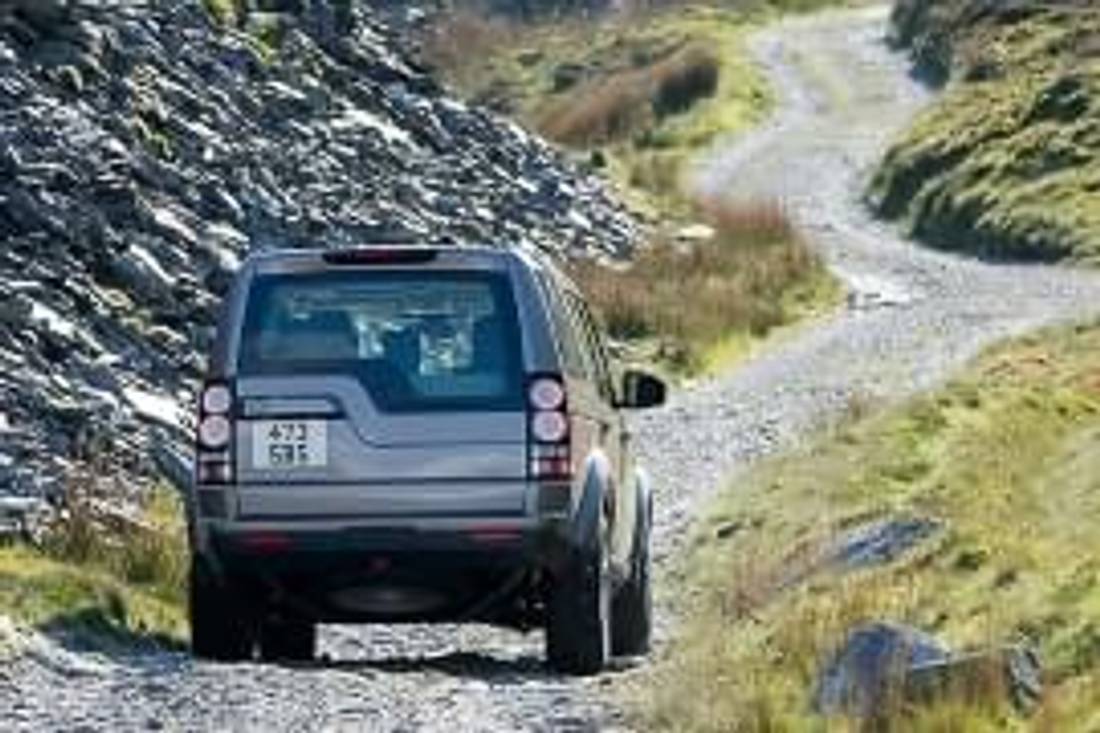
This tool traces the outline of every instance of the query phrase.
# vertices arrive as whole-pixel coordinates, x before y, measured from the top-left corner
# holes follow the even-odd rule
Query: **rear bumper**
[[[569,553],[568,527],[564,522],[519,520],[446,522],[441,520],[401,526],[304,527],[281,524],[253,525],[240,523],[207,528],[207,539],[199,554],[217,576],[231,581],[259,604],[284,603],[291,611],[326,621],[405,621],[500,620],[514,607],[516,599],[536,586],[542,576],[560,566]],[[434,604],[406,611],[376,603],[351,609],[335,599],[350,588],[361,593],[375,592],[432,594],[439,599]],[[483,600],[501,596],[480,610]]]
[[[466,520],[462,521],[415,522],[399,525],[350,525],[337,528],[299,523],[236,523],[213,526],[208,529],[208,547],[226,565],[261,563],[266,567],[283,564],[320,564],[329,556],[368,556],[376,554],[456,554],[515,564],[552,562],[555,555],[565,550],[569,540],[566,523],[552,520],[533,522],[525,520]]]

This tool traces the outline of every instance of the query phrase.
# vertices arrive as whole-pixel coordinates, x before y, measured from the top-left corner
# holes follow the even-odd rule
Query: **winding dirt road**
[[[638,440],[658,489],[658,570],[663,572],[689,525],[721,481],[760,456],[782,449],[845,409],[854,396],[893,400],[935,384],[993,339],[1100,310],[1100,280],[1090,275],[1051,268],[988,265],[921,250],[869,218],[859,199],[864,177],[884,146],[926,101],[926,95],[907,75],[906,63],[884,46],[885,7],[790,20],[763,31],[753,48],[783,99],[776,119],[762,130],[718,150],[698,170],[696,184],[701,190],[746,198],[777,197],[787,205],[852,291],[847,308],[800,331],[733,373],[680,394],[668,408],[637,419]],[[185,730],[436,730],[443,731],[588,730],[615,726],[621,719],[608,695],[617,674],[581,681],[551,676],[541,666],[541,639],[478,627],[327,629],[322,644],[329,661],[306,667],[195,664],[186,654],[153,650],[88,654],[46,636],[13,633],[21,650],[0,663],[0,729]],[[667,640],[671,630],[666,610],[660,636]]]

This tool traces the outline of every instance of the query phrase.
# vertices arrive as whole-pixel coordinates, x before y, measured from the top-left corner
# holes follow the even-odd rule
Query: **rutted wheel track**
[[[853,291],[847,309],[808,328],[732,374],[676,396],[670,408],[638,418],[638,445],[658,487],[656,555],[667,559],[718,481],[755,457],[779,450],[845,408],[854,395],[895,399],[934,384],[992,339],[1100,310],[1100,281],[1091,275],[1052,268],[993,266],[933,253],[911,245],[868,217],[859,201],[862,177],[887,142],[923,103],[924,95],[907,77],[905,61],[885,51],[883,7],[793,20],[771,28],[756,38],[755,49],[782,96],[781,112],[769,126],[712,157],[699,171],[697,184],[705,190],[750,198],[777,197],[786,203]],[[535,730],[590,729],[614,724],[618,714],[605,698],[614,673],[583,682],[549,675],[541,664],[541,634],[525,636],[479,627],[412,627],[331,628],[323,636],[324,663],[296,668],[252,664],[229,666],[193,663],[185,654],[134,650],[108,655],[67,650],[61,641],[32,634],[21,641],[22,653],[0,664],[0,727],[6,730],[93,729],[273,730]]]

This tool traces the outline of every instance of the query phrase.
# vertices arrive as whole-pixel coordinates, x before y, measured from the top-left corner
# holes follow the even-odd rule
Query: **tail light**
[[[225,382],[210,382],[204,386],[199,402],[199,419],[196,434],[196,480],[199,485],[225,485],[234,483],[234,467],[233,463],[234,445],[233,425],[234,399],[232,386]]]
[[[570,480],[572,472],[570,430],[565,386],[558,375],[538,375],[530,379],[528,387],[528,405],[529,423],[528,427],[529,459],[529,475],[535,480]]]

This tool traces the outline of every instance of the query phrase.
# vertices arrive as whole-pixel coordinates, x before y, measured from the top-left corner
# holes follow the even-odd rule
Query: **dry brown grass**
[[[514,44],[519,29],[506,19],[487,16],[469,9],[456,9],[447,15],[445,21],[433,24],[422,38],[422,57],[431,65],[462,85],[472,83],[469,77],[483,72],[479,64],[483,60]]]
[[[574,146],[596,145],[623,139],[647,127],[660,118],[687,111],[699,100],[712,96],[717,91],[720,72],[720,61],[708,50],[697,45],[689,45],[664,58],[638,68],[624,70],[583,86],[568,98],[555,103],[543,116],[539,123],[540,132],[555,141]]]
[[[734,334],[762,335],[791,319],[791,287],[812,282],[822,270],[821,262],[804,244],[783,211],[775,204],[721,205],[715,203],[704,207],[706,219],[714,229],[713,237],[688,244],[661,239],[638,252],[630,266],[620,269],[589,262],[575,264],[572,271],[579,284],[604,317],[612,337],[623,340],[656,339],[661,343],[660,355],[674,367],[691,373],[703,366],[705,352]]]
[[[645,125],[650,118],[649,102],[650,94],[644,72],[631,70],[582,86],[573,97],[554,104],[538,123],[539,132],[555,141],[579,147],[598,144],[622,138]]]

